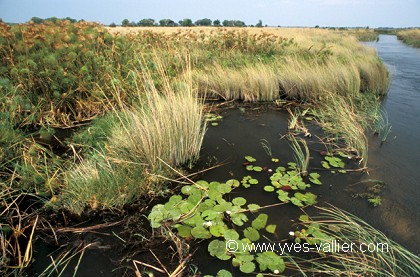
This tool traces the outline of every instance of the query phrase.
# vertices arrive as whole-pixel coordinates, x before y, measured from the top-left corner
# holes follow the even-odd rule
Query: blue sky
[[[125,18],[136,22],[144,18],[152,18],[156,19],[169,18],[175,21],[185,18],[190,18],[194,21],[206,17],[212,19],[234,19],[243,20],[247,24],[256,24],[260,18],[266,24],[273,26],[363,26],[378,27],[382,26],[397,27],[420,27],[420,0],[284,0],[224,0],[174,0],[170,1],[154,0],[31,0],[0,0],[0,18],[7,22],[19,23],[28,21],[33,16],[44,18],[55,16],[60,17],[69,17],[108,24],[114,22],[118,24]]]

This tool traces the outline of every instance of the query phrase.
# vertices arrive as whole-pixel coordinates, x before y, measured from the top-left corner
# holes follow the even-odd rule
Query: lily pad
[[[209,254],[218,258],[221,260],[228,260],[231,258],[230,256],[226,254],[226,245],[224,241],[216,240],[214,240],[209,243],[208,248]]]
[[[259,230],[265,228],[268,219],[268,215],[266,214],[259,214],[252,222],[252,227],[257,230]]]
[[[222,269],[223,270],[219,270],[216,275],[216,277],[232,277],[232,275],[229,271]]]
[[[191,234],[194,238],[199,239],[207,239],[212,237],[211,233],[205,228],[202,226],[196,226],[191,230]]]
[[[266,226],[266,231],[269,233],[274,234],[276,229],[276,225],[275,224],[271,224]]]
[[[253,171],[258,172],[260,172],[264,169],[262,167],[258,166],[254,166],[253,169]]]
[[[247,262],[243,263],[240,267],[240,271],[247,274],[252,273],[255,269],[256,267],[254,263],[252,262]]]
[[[241,206],[246,204],[246,199],[242,197],[237,197],[233,199],[232,202],[234,205]]]
[[[244,236],[250,240],[251,241],[258,241],[260,239],[260,235],[258,231],[252,227],[249,227],[244,230]]]
[[[226,184],[232,187],[239,187],[240,183],[238,180],[234,179],[231,179],[227,181]]]
[[[256,159],[254,157],[250,156],[245,156],[245,158],[247,161],[253,163],[251,162],[256,162]]]
[[[272,192],[276,189],[272,186],[265,186],[264,189],[264,191],[268,192]]]
[[[255,204],[250,204],[246,207],[248,207],[249,211],[253,212],[251,211],[257,211],[260,207],[259,205]]]

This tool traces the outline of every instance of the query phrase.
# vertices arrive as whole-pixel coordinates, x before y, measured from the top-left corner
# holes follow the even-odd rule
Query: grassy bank
[[[397,38],[407,44],[416,48],[420,48],[420,29],[411,29],[407,30],[401,30],[397,32]]]

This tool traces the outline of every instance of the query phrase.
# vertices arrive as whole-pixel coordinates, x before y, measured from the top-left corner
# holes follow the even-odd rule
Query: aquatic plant
[[[293,136],[294,135],[289,135],[288,138],[291,143],[291,147],[293,151],[294,155],[295,163],[296,161],[297,168],[302,175],[305,176],[308,174],[309,158],[310,152],[309,154],[309,149],[305,140],[301,138]],[[302,148],[302,146],[305,151],[304,153],[302,149]]]
[[[310,233],[315,234],[310,236],[324,243],[330,243],[333,241],[352,246],[352,251],[332,251],[331,247],[323,256],[318,253],[313,253],[316,257],[305,261],[295,257],[292,258],[297,266],[296,269],[305,274],[319,274],[328,276],[355,275],[388,276],[418,276],[420,273],[419,258],[400,245],[388,238],[381,232],[355,216],[338,208],[332,207],[318,207],[321,211],[320,215],[312,218],[304,217],[302,224],[304,227],[298,235],[302,234],[304,230],[306,234]],[[301,237],[308,241],[308,236]],[[367,250],[369,246],[370,251]]]

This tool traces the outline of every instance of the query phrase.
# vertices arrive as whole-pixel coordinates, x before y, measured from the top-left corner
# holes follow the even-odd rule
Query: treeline
[[[72,23],[81,22],[85,21],[83,19],[79,20],[77,20],[73,18],[68,17],[64,18],[60,18],[54,17],[47,18],[45,19],[37,17],[33,17],[29,20],[32,21],[34,23],[39,24],[43,23],[47,21],[55,23],[62,20],[67,20],[71,22]]]
[[[238,20],[225,20],[221,21],[217,19],[212,21],[211,19],[205,18],[197,20],[194,22],[188,18],[183,19],[176,22],[170,19],[163,19],[156,21],[150,18],[146,18],[148,19],[143,19],[137,22],[126,19],[122,20],[121,26],[126,27],[134,27],[138,26],[145,27],[155,26],[170,27],[175,27],[180,26],[184,27],[199,26],[214,26],[218,27],[222,26],[227,27],[246,27],[245,22]],[[255,27],[263,27],[262,21],[260,19],[257,24],[253,25],[248,26]],[[108,26],[112,27],[116,27],[118,24],[112,23]]]

